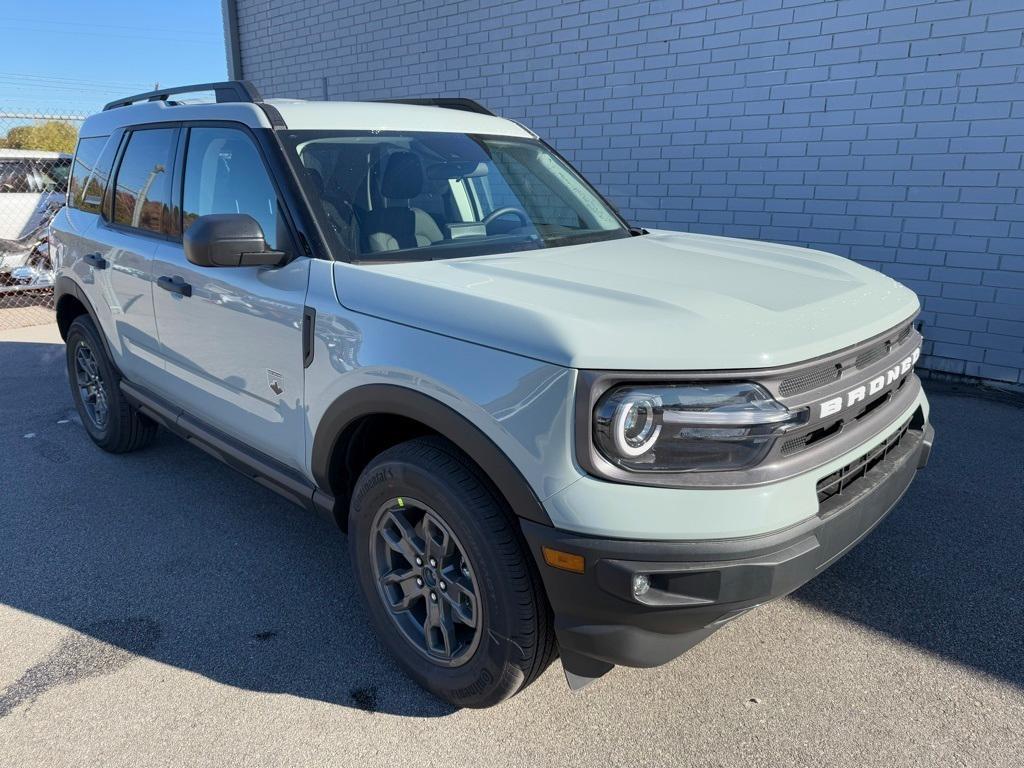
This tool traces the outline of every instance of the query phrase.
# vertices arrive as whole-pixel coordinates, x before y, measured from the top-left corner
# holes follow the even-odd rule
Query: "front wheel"
[[[421,686],[458,707],[485,707],[499,703],[529,684],[548,666],[554,654],[554,637],[549,610],[530,556],[521,542],[515,519],[479,470],[451,444],[438,438],[419,438],[386,450],[361,473],[353,494],[349,522],[349,545],[357,577],[375,629],[396,659]]]

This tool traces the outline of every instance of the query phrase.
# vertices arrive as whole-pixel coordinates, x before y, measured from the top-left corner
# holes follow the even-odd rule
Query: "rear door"
[[[199,268],[188,261],[179,241],[160,243],[154,262],[154,307],[165,371],[160,391],[190,413],[260,452],[299,470],[305,465],[305,431],[302,396],[304,376],[301,335],[310,259],[296,255],[294,240],[275,185],[256,137],[240,125],[203,123],[184,128],[180,143],[182,158],[182,228],[184,232],[200,216],[217,213],[247,213],[259,222],[269,245],[294,257],[284,267]],[[160,277],[172,278],[161,285],[190,287],[184,292],[160,289]]]
[[[53,220],[51,244],[59,277],[69,277],[84,291],[119,370],[131,381],[144,385],[156,379],[163,366],[155,333],[151,285],[151,264],[156,245],[166,237],[171,184],[167,177],[173,168],[175,128],[157,130],[118,129],[108,135],[81,136],[72,166],[68,203]]]
[[[104,213],[98,222],[93,236],[95,250],[85,256],[95,286],[108,310],[122,358],[118,362],[122,372],[130,381],[145,385],[154,385],[159,380],[163,370],[153,311],[153,259],[160,244],[180,237],[172,210],[172,179],[179,128],[166,126],[140,127],[128,131],[121,144],[115,175],[106,199]]]

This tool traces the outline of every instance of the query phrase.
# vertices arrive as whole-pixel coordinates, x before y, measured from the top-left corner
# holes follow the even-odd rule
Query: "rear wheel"
[[[458,707],[487,707],[498,703],[529,684],[546,668],[554,655],[554,636],[548,607],[529,554],[524,548],[513,516],[479,470],[451,444],[438,438],[419,438],[386,450],[366,467],[355,486],[349,521],[349,545],[361,591],[378,634],[395,658],[421,686]]]
[[[129,452],[147,446],[158,431],[156,423],[130,406],[121,393],[119,385],[120,379],[112,363],[108,358],[98,332],[88,315],[80,315],[69,325],[66,341],[67,366],[72,397],[86,431],[98,446],[112,453]]]

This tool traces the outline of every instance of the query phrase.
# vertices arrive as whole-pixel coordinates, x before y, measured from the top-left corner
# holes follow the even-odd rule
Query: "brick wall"
[[[378,0],[373,2],[236,0],[242,73],[268,95],[323,98],[324,82],[331,100],[456,94],[478,99],[502,115],[523,120],[563,152],[634,221],[650,226],[802,244],[848,256],[898,278],[920,294],[928,341],[924,366],[947,371],[1024,384],[1024,0],[653,0],[649,1],[466,0],[461,2]]]

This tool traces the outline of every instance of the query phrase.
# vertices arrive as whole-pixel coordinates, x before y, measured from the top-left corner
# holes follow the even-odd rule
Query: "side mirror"
[[[189,262],[201,267],[279,266],[286,256],[285,252],[272,250],[268,246],[260,224],[249,214],[229,213],[200,216],[194,221],[184,234],[183,239],[184,252]]]

